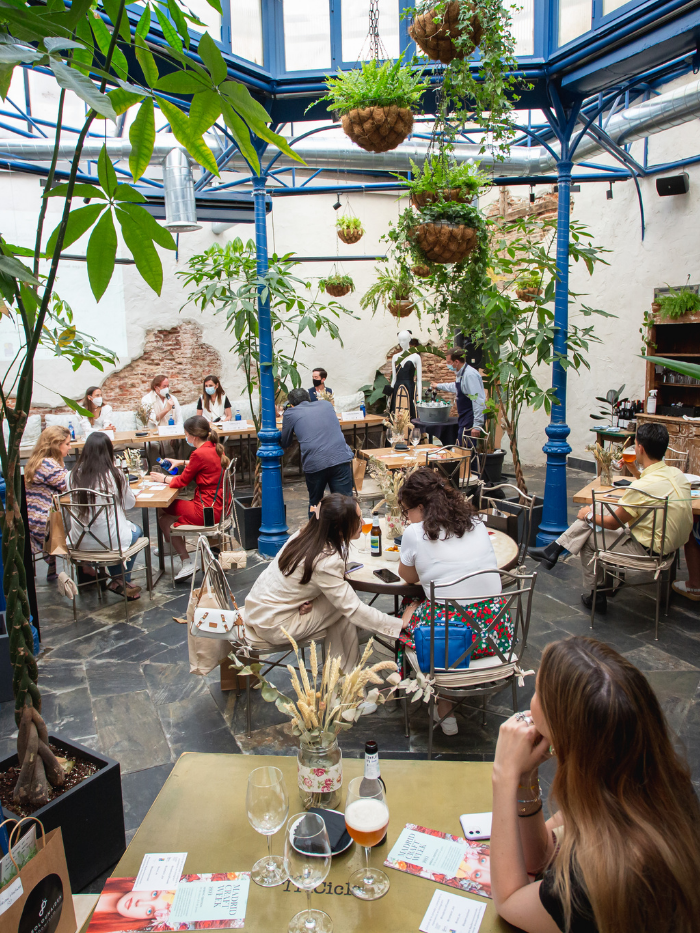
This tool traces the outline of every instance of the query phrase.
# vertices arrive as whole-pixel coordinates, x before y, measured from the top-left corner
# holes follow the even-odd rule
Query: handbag
[[[466,669],[470,667],[471,653],[461,660],[457,667],[452,666],[455,661],[471,647],[473,639],[473,634],[470,626],[466,626],[459,622],[455,622],[451,625],[436,621],[434,625],[434,652],[435,670],[445,671],[444,664],[446,636],[448,640],[448,662],[451,670]],[[431,625],[421,625],[415,629],[413,634],[416,655],[421,672],[430,673],[430,641]]]
[[[219,479],[211,506],[204,506],[202,502],[203,518],[203,527],[213,527],[216,525],[215,516],[215,504],[218,497],[218,493],[224,473],[224,469],[222,468]],[[200,501],[202,501],[201,490],[199,491]],[[222,503],[222,511],[224,507]]]
[[[194,560],[195,567],[201,559],[203,570],[203,578],[200,588],[195,588],[193,575],[187,614],[188,627],[188,649],[191,673],[208,674],[229,654],[231,641],[244,642],[242,618],[221,566],[212,552],[206,536],[200,535]]]

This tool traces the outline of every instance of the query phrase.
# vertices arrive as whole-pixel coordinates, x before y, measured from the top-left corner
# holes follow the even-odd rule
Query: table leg
[[[164,540],[162,530],[158,521],[158,510],[156,510],[155,518],[157,533],[157,542],[159,554],[159,569],[157,575],[153,579],[152,572],[152,562],[150,549],[152,542],[150,530],[150,515],[148,507],[142,507],[142,514],[144,531],[149,540],[149,550],[146,559],[147,571],[152,577],[151,588],[155,587],[159,580],[165,573]]]
[[[142,525],[145,536],[149,539],[149,543],[146,549],[145,558],[147,577],[149,592],[152,599],[152,593],[154,584],[153,580],[152,563],[152,556],[150,542],[150,516],[147,508],[142,508]]]

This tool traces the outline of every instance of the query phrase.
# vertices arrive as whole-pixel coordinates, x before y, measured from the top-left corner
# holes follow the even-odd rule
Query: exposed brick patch
[[[454,382],[454,373],[448,368],[445,360],[434,355],[423,353],[421,356],[423,381],[438,382]],[[380,369],[387,379],[391,381],[391,360],[393,356],[401,351],[401,347],[397,344],[387,353],[387,361]],[[456,408],[455,395],[439,391],[438,397],[444,400],[453,402],[451,415],[456,416]],[[437,346],[443,351],[447,350],[449,345],[444,341]]]

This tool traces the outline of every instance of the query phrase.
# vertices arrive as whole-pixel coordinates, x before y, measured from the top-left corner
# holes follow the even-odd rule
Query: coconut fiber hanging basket
[[[414,309],[414,304],[412,300],[408,299],[409,300],[393,300],[388,303],[388,308],[391,314],[399,319],[404,318],[410,315]]]
[[[369,106],[352,110],[341,116],[344,132],[359,146],[369,152],[380,153],[395,149],[413,129],[413,115],[409,108],[400,108],[395,105],[389,106]]]
[[[418,208],[425,207],[427,204],[436,202],[441,199],[446,202],[461,203],[468,203],[472,198],[463,196],[459,188],[443,189],[438,192],[413,192],[411,196],[412,204]]]
[[[542,290],[535,288],[525,288],[523,289],[516,289],[516,295],[519,300],[528,302],[533,301],[542,294]]]
[[[357,230],[338,228],[338,236],[341,241],[349,245],[356,243],[362,238],[364,231],[360,230]]]
[[[437,221],[423,223],[415,228],[414,238],[428,260],[442,264],[448,264],[458,262],[465,258],[477,245],[477,231],[470,227]]]
[[[459,16],[460,0],[451,0],[441,17],[434,8],[416,17],[413,23],[408,29],[409,34],[430,59],[448,64],[454,59],[464,57],[464,52],[459,51],[452,40],[460,35]],[[482,26],[476,13],[472,18],[469,27],[471,31],[471,42],[475,48],[479,45],[482,35]]]
[[[326,284],[325,289],[326,293],[336,298],[342,297],[350,293],[352,289],[351,285]]]

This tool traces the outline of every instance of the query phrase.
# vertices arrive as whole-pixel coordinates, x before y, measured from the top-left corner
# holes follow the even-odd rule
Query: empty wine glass
[[[252,868],[251,877],[260,886],[276,886],[288,880],[282,856],[272,856],[271,837],[283,827],[288,816],[289,804],[284,778],[280,770],[274,767],[265,766],[255,769],[250,775],[248,781],[246,804],[248,818],[251,825],[257,832],[267,837],[268,847],[268,855],[257,861]]]
[[[289,933],[332,933],[333,923],[329,915],[323,911],[311,908],[311,892],[327,878],[331,864],[331,848],[325,822],[319,815],[312,812],[303,812],[288,819],[285,842],[285,866],[289,878],[295,886],[307,892],[307,908],[298,913],[291,919],[288,929]]]
[[[419,427],[415,426],[412,431],[410,440],[414,448],[419,444],[422,436],[422,432]]]
[[[348,786],[345,813],[346,828],[349,834],[357,844],[365,848],[365,866],[352,874],[349,880],[351,893],[360,899],[369,900],[379,899],[386,894],[390,886],[389,878],[381,869],[371,868],[369,863],[372,846],[377,845],[385,836],[389,821],[389,812],[382,787],[374,782],[367,782],[362,776],[351,780]]]

